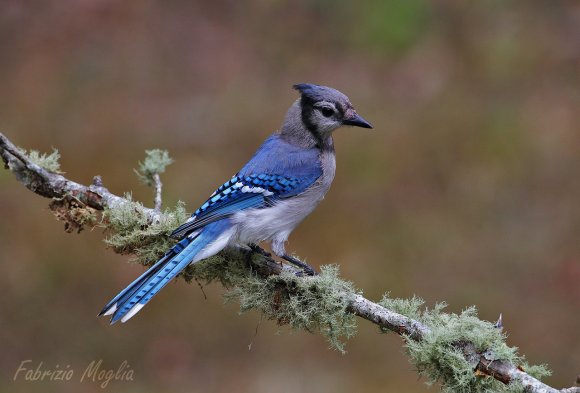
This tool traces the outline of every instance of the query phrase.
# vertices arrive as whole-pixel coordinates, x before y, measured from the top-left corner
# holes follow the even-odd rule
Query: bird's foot
[[[285,260],[298,267],[302,269],[302,270],[303,271],[296,275],[302,276],[305,274],[305,275],[310,276],[318,275],[318,274],[313,267],[306,263],[294,257],[287,254],[285,254],[281,257]]]
[[[285,254],[280,257],[303,270],[297,273],[298,276],[313,276],[318,274],[314,268],[308,264],[299,260],[298,258]],[[272,254],[268,252],[256,244],[248,244],[248,246],[252,251],[261,255],[267,258],[272,258]]]

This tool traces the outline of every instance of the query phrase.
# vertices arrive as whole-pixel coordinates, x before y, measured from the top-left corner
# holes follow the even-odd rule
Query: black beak
[[[348,118],[343,119],[343,124],[345,125],[354,126],[371,129],[373,128],[372,125],[360,116],[358,114],[354,113],[353,115]]]

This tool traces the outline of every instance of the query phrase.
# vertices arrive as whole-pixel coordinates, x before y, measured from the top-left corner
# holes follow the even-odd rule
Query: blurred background
[[[580,7],[577,1],[486,1],[480,2],[408,0],[327,1],[128,1],[94,0],[46,2],[3,0],[0,9],[0,130],[22,147],[47,151],[58,147],[67,177],[86,184],[98,173],[113,193],[129,192],[151,207],[153,196],[132,174],[145,149],[166,148],[176,161],[162,178],[166,206],[182,200],[194,211],[216,187],[236,172],[268,134],[278,128],[289,105],[298,97],[291,84],[309,82],[330,85],[348,94],[360,114],[374,124],[375,130],[341,129],[335,135],[338,158],[336,183],[323,203],[294,233],[287,248],[315,264],[340,263],[343,277],[352,281],[375,301],[386,291],[397,297],[421,296],[429,302],[446,301],[455,312],[476,304],[483,319],[494,320],[502,313],[509,344],[519,347],[531,363],[547,363],[555,374],[546,381],[559,387],[572,385],[580,369]],[[280,328],[253,312],[238,317],[236,304],[223,305],[221,286],[206,286],[207,301],[196,284],[173,283],[129,324],[109,326],[107,320],[94,317],[105,302],[144,270],[104,247],[101,229],[68,235],[48,211],[48,201],[23,188],[8,171],[0,170],[0,346],[0,392],[98,392],[98,383],[78,381],[90,361],[102,359],[102,369],[116,369],[127,360],[135,380],[112,382],[105,389],[112,392],[425,392],[439,389],[426,386],[408,362],[398,336],[379,334],[375,326],[362,321],[344,356],[332,350],[321,336]],[[32,368],[75,370],[72,382],[25,382],[22,374],[13,382],[14,374],[23,359]]]

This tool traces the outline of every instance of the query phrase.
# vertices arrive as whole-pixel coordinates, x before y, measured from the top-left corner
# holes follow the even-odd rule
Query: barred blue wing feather
[[[315,177],[304,177],[300,178],[273,174],[260,173],[243,176],[236,175],[219,187],[205,203],[192,215],[190,219],[171,233],[171,237],[181,239],[210,223],[230,216],[236,212],[250,208],[261,208],[272,206],[277,200],[293,196],[303,191],[315,181]]]

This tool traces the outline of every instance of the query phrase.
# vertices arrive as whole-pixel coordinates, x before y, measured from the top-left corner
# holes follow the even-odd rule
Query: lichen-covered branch
[[[54,172],[43,166],[43,162],[34,162],[34,155],[27,155],[0,132],[0,155],[5,163],[5,167],[13,172],[17,179],[27,188],[43,197],[60,199],[68,196],[76,199],[87,206],[97,210],[112,209],[128,204],[127,199],[110,193],[103,185],[100,178],[96,177],[90,186],[86,186],[67,179],[59,173]],[[151,221],[159,219],[161,213],[146,208],[145,212]]]
[[[541,382],[538,378],[548,373],[543,366],[528,366],[523,357],[505,343],[505,335],[498,326],[477,318],[475,308],[469,308],[460,314],[443,313],[444,304],[438,304],[432,309],[424,308],[422,299],[392,299],[386,296],[378,303],[368,300],[350,283],[339,278],[337,266],[323,266],[319,275],[312,277],[298,277],[296,268],[279,263],[264,252],[257,252],[247,249],[228,249],[201,263],[188,267],[182,275],[185,280],[218,281],[227,289],[226,298],[239,300],[242,311],[256,309],[280,324],[288,324],[294,328],[321,332],[335,349],[343,350],[343,339],[351,336],[356,332],[355,315],[376,324],[383,332],[394,332],[403,337],[411,361],[422,375],[427,376],[430,382],[440,381],[445,392],[532,392],[537,393],[580,392],[580,388],[556,389]],[[103,185],[100,177],[95,177],[90,187],[68,180],[58,170],[58,151],[46,156],[35,152],[25,153],[0,133],[0,154],[7,168],[13,172],[18,181],[37,194],[52,199],[51,208],[57,217],[65,222],[65,229],[80,231],[85,225],[104,225],[110,234],[105,241],[117,252],[134,255],[139,262],[146,265],[155,261],[173,242],[167,235],[188,216],[182,205],[161,212],[161,183],[159,175],[172,161],[166,152],[156,150],[147,152],[147,157],[136,172],[145,183],[155,188],[155,209],[151,209],[131,200],[130,196],[120,197],[109,192]],[[102,215],[101,220],[96,219],[97,214]]]
[[[158,212],[161,210],[162,200],[162,183],[160,179],[160,175],[156,172],[153,176],[155,187],[154,210]]]
[[[155,149],[146,151],[146,158],[143,163],[139,162],[139,170],[135,170],[136,173],[141,181],[145,184],[154,188],[155,192],[154,205],[154,209],[157,213],[161,210],[162,200],[162,183],[159,174],[164,172],[167,166],[173,163],[173,159],[170,158],[168,152],[164,150]]]

